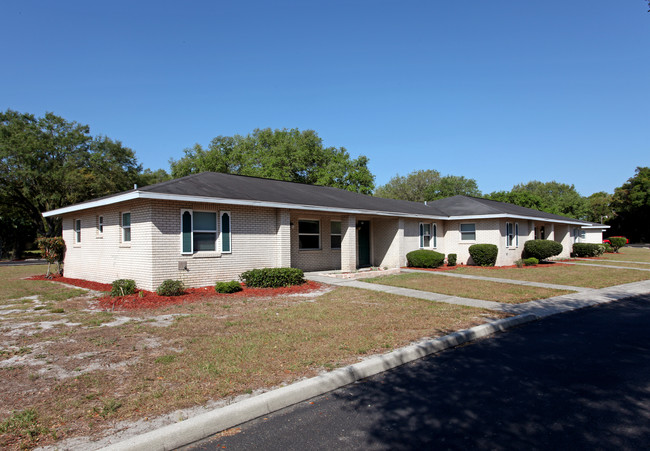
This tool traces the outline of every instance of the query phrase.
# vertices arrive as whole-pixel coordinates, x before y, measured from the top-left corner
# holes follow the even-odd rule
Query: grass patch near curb
[[[520,268],[507,268],[497,269],[474,267],[467,267],[459,268],[453,271],[455,273],[497,278],[530,281],[562,285],[577,286],[589,288],[603,288],[611,286],[650,279],[650,273],[639,271],[631,271],[623,269],[578,265],[547,264],[536,267]]]
[[[66,301],[64,312],[54,315],[46,309],[37,312],[17,313],[15,318],[3,317],[0,341],[6,343],[6,353],[0,361],[0,377],[3,381],[3,395],[0,399],[0,424],[18,424],[10,415],[19,410],[38,413],[38,446],[51,445],[62,439],[81,435],[98,437],[118,421],[132,421],[202,405],[212,400],[222,399],[283,385],[358,361],[368,355],[383,353],[426,337],[436,337],[510,315],[481,309],[445,304],[352,288],[342,287],[316,292],[312,296],[234,297],[215,296],[203,302],[167,306],[157,309],[110,313],[89,309],[95,303],[85,297]],[[32,446],[32,439],[23,427],[8,427],[0,437],[0,449],[14,449]],[[48,327],[44,320],[59,322]]]
[[[521,303],[572,293],[570,290],[560,290],[536,287],[532,287],[495,282],[456,278],[433,273],[429,274],[419,273],[405,273],[407,274],[393,275],[364,280],[366,281],[379,284],[413,289],[454,296],[506,303]]]

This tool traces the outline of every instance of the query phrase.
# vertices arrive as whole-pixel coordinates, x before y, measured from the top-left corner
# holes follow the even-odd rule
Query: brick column
[[[352,272],[356,270],[357,250],[356,216],[352,215],[342,217],[341,231],[342,235],[341,252],[341,270],[344,272]]]
[[[398,224],[396,237],[398,249],[397,252],[398,256],[397,263],[398,267],[406,266],[406,258],[404,238],[404,218],[398,218]],[[438,225],[441,226],[441,224]]]
[[[285,209],[278,209],[276,212],[276,267],[291,267],[291,240],[290,217],[290,211]]]

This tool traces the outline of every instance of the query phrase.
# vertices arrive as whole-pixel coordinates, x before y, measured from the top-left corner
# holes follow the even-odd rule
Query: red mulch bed
[[[216,297],[264,297],[304,293],[322,288],[322,284],[307,280],[304,284],[286,287],[274,288],[249,288],[243,285],[243,291],[230,294],[224,294],[216,293],[214,287],[187,288],[182,296],[161,296],[153,292],[142,290],[137,290],[136,294],[132,295],[116,297],[105,296],[98,299],[98,305],[100,309],[111,310],[117,309],[124,310],[147,309],[179,304],[191,303],[205,300]],[[30,277],[29,280],[46,280],[60,282],[97,291],[111,291],[111,285],[59,276],[48,279],[43,275]]]
[[[111,291],[111,284],[106,284],[89,281],[86,280],[69,278],[58,275],[51,275],[49,279],[44,275],[40,275],[27,278],[27,280],[35,280],[54,281],[76,286],[82,288],[98,291]]]

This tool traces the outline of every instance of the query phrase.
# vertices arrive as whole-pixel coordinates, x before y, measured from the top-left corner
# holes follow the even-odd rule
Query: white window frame
[[[131,211],[120,212],[120,222],[121,234],[120,239],[122,243],[126,243],[130,244],[132,240],[132,225],[131,227],[132,222]],[[124,225],[124,217],[125,213],[129,215],[129,225],[127,226]],[[127,229],[129,233],[129,238],[130,239],[126,240],[125,236]]]
[[[74,241],[75,244],[81,244],[81,229],[82,231],[81,219],[74,219],[73,225]]]
[[[514,227],[515,227],[514,231],[515,239],[515,247],[518,248],[519,246],[519,224],[517,223],[515,223]]]
[[[331,220],[330,223],[330,249],[338,251],[342,249],[342,221],[340,220]],[[332,223],[336,223],[335,222],[340,224],[341,226],[340,233],[333,233],[332,230]],[[337,236],[341,238],[340,243],[338,247],[333,247],[332,244],[332,238],[333,236]]]
[[[506,229],[505,233],[506,247],[510,248],[515,247],[514,244],[515,239],[514,238],[514,224],[511,222],[506,222]]]
[[[322,230],[321,223],[320,219],[306,218],[298,218],[298,246],[300,251],[313,251],[322,250],[321,232]],[[300,235],[307,236],[318,236],[318,248],[300,248]],[[311,222],[318,222],[318,233],[300,233],[300,221]]]
[[[419,222],[419,249],[429,249],[433,247],[432,232],[433,228],[431,223],[427,223]],[[425,247],[425,237],[429,237],[429,244]],[[429,234],[425,233],[425,229],[428,225],[428,233]]]
[[[194,233],[214,233],[215,238],[214,241],[214,250],[206,251],[195,251],[198,252],[216,252],[218,248],[219,230],[219,225],[217,219],[218,217],[220,220],[220,215],[215,211],[193,210],[192,213],[192,248],[194,249],[193,245],[194,237]],[[201,229],[194,229],[194,213],[210,213],[215,215],[215,230]]]
[[[217,225],[219,232],[218,234],[219,238],[219,248],[221,253],[228,254],[232,254],[232,215],[230,211],[221,211],[219,215],[219,222]],[[228,223],[229,227],[228,242],[228,246],[229,250],[224,250],[223,225],[223,218],[224,214],[228,214]]]
[[[180,216],[180,235],[181,255],[208,254],[221,254],[222,244],[222,238],[220,235],[221,226],[220,228],[221,215],[219,211],[204,210],[182,209]],[[206,233],[214,234],[214,250],[203,250],[203,251],[195,249],[194,245],[195,233]],[[196,229],[194,220],[196,213],[206,213],[215,215],[215,229]],[[183,216],[185,212],[189,212],[190,216],[190,251],[183,251]],[[230,213],[225,211],[222,213]]]
[[[460,241],[463,242],[475,242],[477,234],[476,223],[460,223],[459,225]],[[470,232],[471,231],[463,231],[462,228],[463,225],[469,225],[473,226],[474,230]],[[465,235],[470,233],[474,235],[474,238],[470,239],[465,239]]]
[[[104,229],[104,219],[103,215],[98,215],[97,218],[97,237],[103,237]]]
[[[207,254],[211,255],[213,254],[230,253],[232,252],[222,252],[222,243],[221,228],[220,226],[223,213],[228,213],[231,222],[232,217],[229,211],[222,212],[206,210],[180,209],[180,250],[181,255]],[[203,251],[195,250],[194,245],[194,232],[201,233],[215,233],[215,247],[213,251]],[[215,230],[194,229],[194,213],[206,213],[215,214]],[[188,211],[190,215],[190,251],[183,251],[183,215]],[[232,237],[232,228],[230,234]],[[230,246],[232,251],[232,242]]]

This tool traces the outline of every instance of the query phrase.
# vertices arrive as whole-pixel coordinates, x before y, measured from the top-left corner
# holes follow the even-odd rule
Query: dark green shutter
[[[222,252],[226,253],[231,252],[231,241],[230,222],[230,218],[228,213],[223,213],[221,217],[222,246]]]
[[[182,253],[192,253],[192,216],[189,211],[185,211],[182,215]]]

